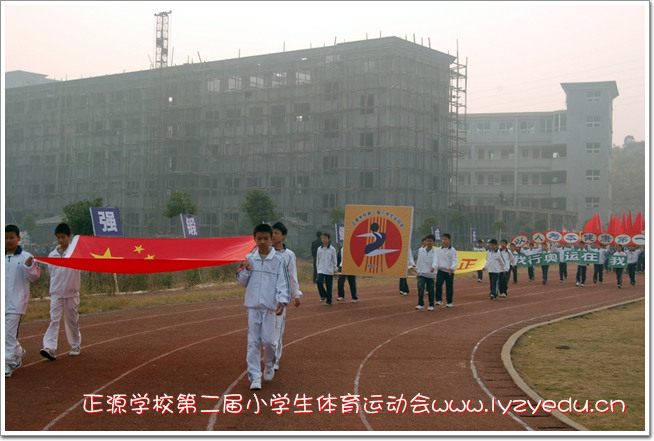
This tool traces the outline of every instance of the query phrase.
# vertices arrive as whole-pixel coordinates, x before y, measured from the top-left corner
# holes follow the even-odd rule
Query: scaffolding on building
[[[450,106],[449,113],[450,118],[448,128],[450,147],[452,154],[452,169],[450,190],[448,196],[447,206],[450,207],[452,201],[456,201],[458,192],[458,161],[461,154],[461,149],[467,141],[466,137],[467,97],[467,57],[465,63],[460,63],[457,41],[457,49],[456,58],[450,71],[450,97],[449,102]]]

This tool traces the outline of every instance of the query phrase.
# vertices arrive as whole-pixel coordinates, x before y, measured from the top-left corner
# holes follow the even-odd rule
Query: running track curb
[[[518,339],[525,333],[532,329],[545,325],[595,312],[639,302],[646,298],[642,298],[619,303],[589,310],[528,326],[519,330],[509,337],[503,346],[501,353],[501,358],[505,368],[517,386],[535,402],[545,400],[529,387],[516,371],[511,360],[511,351]],[[552,411],[552,415],[564,423],[579,431],[590,431],[589,429],[574,421],[557,409]]]

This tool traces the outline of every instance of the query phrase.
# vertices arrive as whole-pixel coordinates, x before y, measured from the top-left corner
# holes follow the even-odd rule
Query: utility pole
[[[169,27],[169,14],[173,13],[171,11],[154,14],[156,18],[155,45],[155,62],[154,67],[159,68],[168,67]]]

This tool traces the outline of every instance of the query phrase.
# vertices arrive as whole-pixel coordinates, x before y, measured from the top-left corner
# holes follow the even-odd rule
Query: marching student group
[[[285,224],[278,222],[273,225],[263,223],[254,227],[253,234],[256,246],[245,258],[236,271],[236,280],[246,288],[244,300],[248,323],[246,359],[250,390],[261,390],[263,380],[270,382],[279,368],[282,355],[286,310],[292,300],[295,307],[300,307],[302,295],[298,282],[296,255],[283,244],[288,232]],[[554,243],[550,251],[547,243],[540,244],[528,243],[525,249],[503,240],[490,239],[486,246],[480,239],[473,251],[486,253],[485,266],[477,274],[478,282],[482,284],[484,270],[488,273],[491,302],[508,296],[508,282],[517,283],[520,256],[531,256],[546,252],[558,253],[559,282],[563,283],[567,278],[567,264],[563,254],[574,249],[593,251],[599,253],[599,260],[593,263],[593,283],[603,283],[604,271],[615,271],[618,289],[622,287],[622,267],[608,265],[609,256],[622,258],[626,263],[630,285],[636,285],[635,273],[644,270],[644,247],[626,246],[588,248],[581,240],[577,246]],[[21,366],[25,351],[18,341],[18,329],[28,304],[31,283],[39,279],[41,271],[33,256],[19,246],[20,230],[16,225],[6,225],[5,233],[5,379]],[[457,250],[452,246],[451,234],[445,233],[440,237],[441,245],[435,248],[436,237],[432,234],[425,236],[416,254],[408,253],[407,268],[415,270],[417,283],[418,311],[425,311],[424,295],[426,290],[428,303],[426,310],[431,311],[443,304],[443,285],[445,285],[445,307],[453,307],[454,274],[458,266]],[[74,357],[81,354],[81,335],[79,327],[80,271],[48,264],[50,278],[50,324],[43,338],[42,356],[52,361],[56,360],[60,319],[64,316],[65,333],[71,348],[69,354]],[[342,248],[337,252],[328,233],[319,231],[311,245],[313,261],[313,281],[317,286],[321,301],[327,306],[332,306],[333,277],[337,274],[337,301],[345,301],[345,281],[349,284],[351,300],[355,304],[358,300],[355,275],[341,274]],[[55,228],[55,236],[58,244],[48,257],[65,258],[73,235],[69,225],[62,223]],[[577,262],[575,286],[585,287],[589,263]],[[400,278],[399,293],[406,297],[409,293],[408,278]],[[547,285],[549,264],[541,264],[542,283]],[[535,281],[535,266],[527,265],[528,281]]]

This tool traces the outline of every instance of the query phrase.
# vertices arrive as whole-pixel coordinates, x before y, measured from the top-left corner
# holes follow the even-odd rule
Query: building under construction
[[[331,209],[344,209],[346,204],[413,205],[417,221],[447,206],[453,191],[455,164],[465,112],[465,67],[456,57],[395,37],[337,44],[333,46],[211,62],[203,62],[93,78],[16,87],[6,90],[6,222],[18,222],[26,214],[33,214],[37,220],[60,215],[64,205],[83,199],[102,198],[105,206],[119,207],[126,236],[149,236],[147,225],[158,224],[160,233],[168,226],[161,214],[174,191],[187,192],[197,207],[202,237],[234,234],[234,225],[244,224],[243,203],[248,190],[263,189],[274,201],[279,215],[313,230],[329,226]]]

